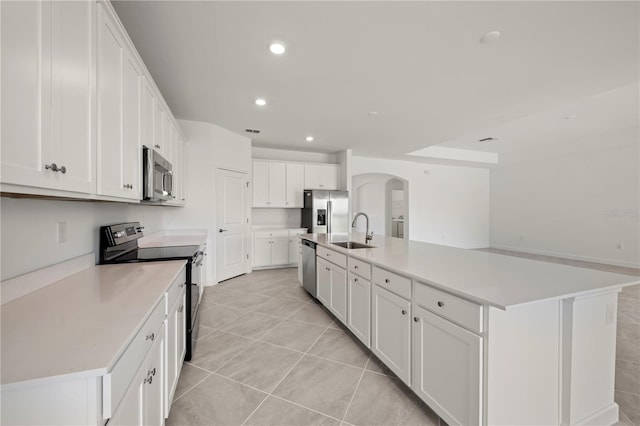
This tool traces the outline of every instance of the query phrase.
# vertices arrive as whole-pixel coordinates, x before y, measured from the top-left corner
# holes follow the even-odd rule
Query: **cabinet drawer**
[[[254,237],[257,238],[268,238],[275,237],[273,238],[284,237],[288,237],[289,235],[288,231],[287,230],[283,230],[281,231],[258,231],[254,232]]]
[[[348,270],[368,280],[371,280],[371,265],[365,262],[349,257],[348,260]]]
[[[408,278],[385,270],[375,266],[372,268],[373,282],[376,284],[407,299],[411,299],[411,280]]]
[[[165,296],[165,315],[168,315],[170,309],[175,303],[184,290],[184,288],[186,281],[186,268],[183,268],[179,275],[170,287]]]
[[[114,366],[108,374],[104,376],[103,383],[103,414],[104,418],[109,418],[114,412],[120,402],[136,372],[141,364],[152,345],[154,340],[162,337],[160,333],[165,317],[165,304],[160,301],[156,306],[149,317],[130,343]]]
[[[476,304],[438,290],[424,284],[416,282],[414,290],[414,302],[428,310],[452,321],[470,330],[478,333],[482,333],[482,306]]]
[[[333,251],[319,245],[317,247],[317,256],[327,260],[341,267],[346,269],[347,265],[347,259],[346,255]]]

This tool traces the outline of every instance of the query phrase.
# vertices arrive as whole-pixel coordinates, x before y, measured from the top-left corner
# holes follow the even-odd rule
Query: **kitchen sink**
[[[331,243],[332,245],[336,245],[344,248],[351,249],[376,248],[373,246],[351,241],[348,242],[345,242]]]

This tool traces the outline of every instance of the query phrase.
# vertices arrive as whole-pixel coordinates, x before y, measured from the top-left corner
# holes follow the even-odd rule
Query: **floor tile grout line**
[[[192,390],[198,386],[202,383],[208,378],[210,377],[212,373],[205,370],[206,371],[209,373],[206,377],[203,378],[194,385],[192,386],[181,395],[173,400],[171,403],[172,405],[186,395]]]
[[[273,394],[270,394],[269,396],[291,404],[304,409],[307,410],[314,412],[314,413],[322,415],[322,416],[330,418],[340,422],[341,420],[335,417],[328,414],[323,413],[312,408],[305,406],[301,404]]]
[[[368,365],[369,361],[371,358],[371,354],[369,354],[369,357],[363,369],[358,381],[347,406],[342,416],[341,421],[342,422],[344,421],[348,413],[350,407],[354,399],[366,371],[366,366]]]
[[[267,397],[256,407],[242,423],[241,426],[244,426],[245,424],[251,417],[262,405],[267,398],[273,394],[273,393],[293,370],[308,353],[308,349],[307,352],[303,353],[300,357],[273,387],[271,391],[269,392]],[[327,326],[323,332],[318,336],[314,342],[310,347],[316,344],[319,339],[324,335],[329,326]]]

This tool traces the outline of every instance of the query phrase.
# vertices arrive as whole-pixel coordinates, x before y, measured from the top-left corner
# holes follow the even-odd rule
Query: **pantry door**
[[[246,273],[248,264],[248,206],[247,202],[248,184],[248,174],[222,169],[218,169],[216,177],[217,183],[217,207],[216,211],[217,221],[216,231],[217,235],[216,241],[217,278],[218,282]]]

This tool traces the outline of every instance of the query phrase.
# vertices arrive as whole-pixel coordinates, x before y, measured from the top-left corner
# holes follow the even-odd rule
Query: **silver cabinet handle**
[[[219,228],[219,233],[226,232],[229,230],[225,229]]]
[[[354,282],[358,282],[358,278],[354,278]]]
[[[155,335],[156,334],[152,333],[151,334],[146,336],[146,340],[151,340],[152,342],[155,338]]]
[[[148,370],[148,376],[155,376],[156,372],[156,368],[154,366],[153,370]]]
[[[63,174],[64,174],[68,171],[67,170],[65,166],[58,167],[56,163],[51,163],[51,165],[45,165],[45,169],[49,170],[49,169],[55,172],[60,172]]]
[[[407,313],[407,311],[406,310],[402,310],[402,315],[406,315]]]
[[[386,283],[390,283],[390,280],[389,279],[385,279],[384,282]]]
[[[145,380],[144,378],[144,383],[146,383],[151,384],[152,382],[153,377],[152,376],[148,376]]]
[[[131,184],[125,184],[122,186],[126,189],[133,189],[133,185]]]
[[[413,320],[414,318],[414,322],[417,322],[415,323],[419,322],[419,321],[418,317],[414,317]]]
[[[437,304],[438,307],[444,307],[445,303],[441,301],[438,301]]]

